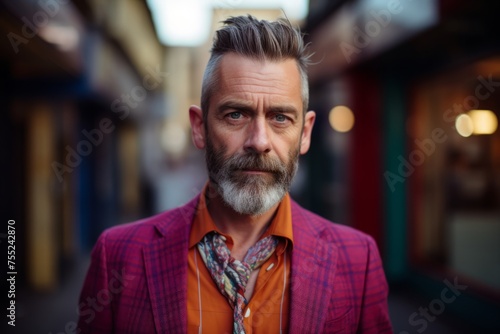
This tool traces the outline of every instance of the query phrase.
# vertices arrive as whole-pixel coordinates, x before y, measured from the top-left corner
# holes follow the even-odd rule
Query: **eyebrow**
[[[251,105],[246,103],[233,101],[227,101],[218,106],[217,111],[219,113],[221,113],[229,109],[232,109],[245,111],[250,112],[254,110]]]
[[[217,109],[217,113],[221,113],[229,109],[233,109],[238,110],[249,112],[254,112],[254,108],[249,104],[243,102],[233,101],[228,101],[221,104]],[[266,112],[283,114],[287,114],[293,116],[296,120],[298,117],[298,110],[294,107],[290,105],[279,105],[277,106],[271,106]]]

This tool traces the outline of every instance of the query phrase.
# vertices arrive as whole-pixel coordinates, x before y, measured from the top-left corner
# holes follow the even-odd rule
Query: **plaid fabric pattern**
[[[187,333],[187,259],[189,232],[198,201],[197,197],[184,206],[134,223],[113,227],[102,233],[92,253],[91,262],[80,296],[78,330],[82,333]],[[292,201],[292,211],[294,242],[291,260],[290,311],[289,317],[291,333],[392,333],[387,306],[388,288],[377,248],[372,238],[351,228],[332,223],[302,208]]]

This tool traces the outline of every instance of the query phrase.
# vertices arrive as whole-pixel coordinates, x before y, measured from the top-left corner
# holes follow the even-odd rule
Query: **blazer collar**
[[[157,333],[187,333],[187,263],[189,233],[199,198],[198,196],[182,207],[178,208],[167,214],[161,216],[160,220],[156,225],[156,229],[163,237],[155,240],[143,248],[143,252],[147,282],[154,320]]]
[[[145,265],[147,283],[157,333],[185,333],[187,329],[187,259],[190,229],[199,199],[199,195],[184,206],[174,210],[170,214],[162,216],[156,226],[157,231],[163,236],[144,247],[143,253]],[[325,326],[326,315],[331,297],[338,253],[335,246],[320,238],[318,231],[313,229],[303,214],[304,210],[291,200],[294,246],[291,259],[290,312],[290,328],[297,332],[321,332]]]
[[[323,332],[332,292],[335,286],[333,285],[338,255],[337,247],[320,236],[320,231],[314,229],[310,220],[305,217],[304,210],[294,202],[292,202],[292,216],[294,240],[294,248],[292,254],[290,296],[290,316],[289,323],[294,332],[301,333],[318,333]]]

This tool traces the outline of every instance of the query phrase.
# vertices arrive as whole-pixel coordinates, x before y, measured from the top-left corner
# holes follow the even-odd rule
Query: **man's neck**
[[[224,203],[222,198],[214,191],[210,192],[216,195],[207,200],[207,207],[211,217],[218,229],[223,233],[231,236],[234,243],[231,253],[234,258],[241,260],[251,246],[255,244],[266,230],[273,218],[277,210],[279,203],[261,215],[245,215],[238,213]]]

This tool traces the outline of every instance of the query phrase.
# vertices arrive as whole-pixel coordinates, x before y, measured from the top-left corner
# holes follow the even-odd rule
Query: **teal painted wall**
[[[406,117],[407,109],[405,84],[396,78],[383,78],[382,83],[383,142],[383,153],[384,173],[383,177],[384,209],[385,252],[384,263],[387,277],[390,282],[402,280],[406,278],[408,270],[409,245],[407,231],[408,222],[407,215],[407,179],[399,172],[401,161],[397,157],[405,157],[407,151],[406,146],[407,139],[406,130]]]

